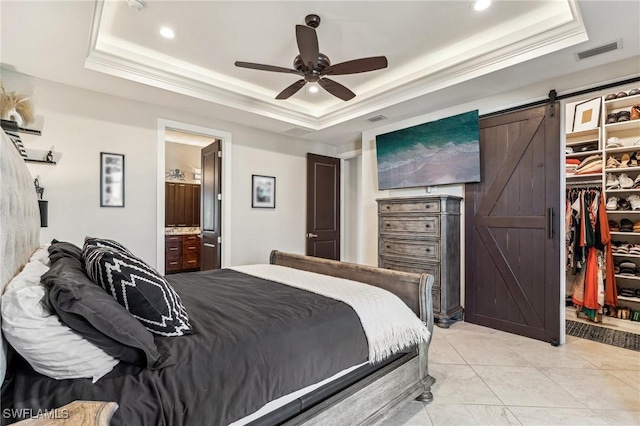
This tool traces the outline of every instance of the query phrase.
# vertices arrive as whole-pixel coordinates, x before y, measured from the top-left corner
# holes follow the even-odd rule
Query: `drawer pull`
[[[190,260],[192,261],[188,261],[187,263],[196,263],[196,260]]]
[[[430,228],[431,227],[430,224],[426,224],[426,226],[425,224],[426,228]]]
[[[432,251],[431,250],[430,248],[426,248],[426,252],[428,253]]]
[[[390,223],[387,223],[386,226],[389,227],[390,225]]]
[[[175,251],[179,249],[175,247],[174,247],[170,248],[169,247],[169,251]]]
[[[169,262],[170,265],[177,265],[178,264],[177,260],[176,262]]]
[[[385,207],[388,209],[390,209],[390,206],[388,205]]]
[[[432,205],[430,204],[426,204],[425,207],[426,209],[430,209]]]
[[[197,248],[194,246],[190,246],[189,245],[188,250],[193,250]]]

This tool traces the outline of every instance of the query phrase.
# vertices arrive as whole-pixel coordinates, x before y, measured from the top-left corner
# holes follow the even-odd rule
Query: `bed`
[[[274,251],[267,265],[173,275],[167,278],[181,298],[190,316],[193,334],[181,337],[156,337],[155,342],[167,362],[163,368],[151,370],[121,362],[94,384],[88,379],[54,380],[37,373],[9,348],[10,360],[7,378],[3,385],[3,408],[54,409],[78,400],[116,402],[120,408],[100,418],[103,423],[120,424],[194,425],[205,424],[304,425],[349,424],[377,424],[412,399],[431,401],[430,387],[435,381],[428,373],[428,337],[410,346],[372,349],[375,345],[363,317],[362,309],[325,295],[319,289],[324,285],[343,291],[353,281],[392,292],[423,322],[430,333],[433,329],[431,289],[433,277],[427,274],[418,275]],[[32,181],[22,159],[4,137],[0,159],[2,164],[1,223],[2,288],[22,269],[39,245],[38,209]],[[274,270],[287,276],[270,275]],[[3,366],[7,352],[3,351]]]

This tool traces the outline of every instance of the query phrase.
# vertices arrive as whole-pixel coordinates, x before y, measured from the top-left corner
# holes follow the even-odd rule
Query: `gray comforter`
[[[348,305],[332,299],[230,270],[218,270],[166,276],[180,295],[189,315],[195,333],[189,336],[166,338],[156,337],[156,343],[162,353],[176,363],[161,370],[152,371],[121,363],[114,370],[93,385],[89,379],[56,381],[36,373],[21,359],[15,358],[9,367],[11,381],[3,385],[3,401],[12,401],[12,407],[40,409],[58,407],[77,399],[115,401],[120,405],[111,423],[116,425],[224,425],[250,414],[269,401],[329,377],[344,369],[367,361],[367,342],[358,317]]]

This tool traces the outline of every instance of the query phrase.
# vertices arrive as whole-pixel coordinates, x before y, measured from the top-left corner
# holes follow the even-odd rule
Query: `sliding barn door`
[[[559,218],[564,214],[560,209],[560,149],[559,108],[556,104],[554,117],[550,116],[551,107],[543,106],[480,120],[481,169],[482,183],[467,184],[465,189],[466,261],[465,321],[554,343],[559,342],[560,328],[560,249]]]

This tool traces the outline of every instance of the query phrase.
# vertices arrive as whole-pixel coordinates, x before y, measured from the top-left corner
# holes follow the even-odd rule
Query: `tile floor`
[[[432,388],[434,401],[428,404],[413,401],[384,423],[385,426],[498,425],[640,425],[640,353],[569,336],[566,344],[560,347],[553,347],[547,343],[471,324],[459,322],[446,329],[436,327],[429,352],[430,372],[438,381]]]

